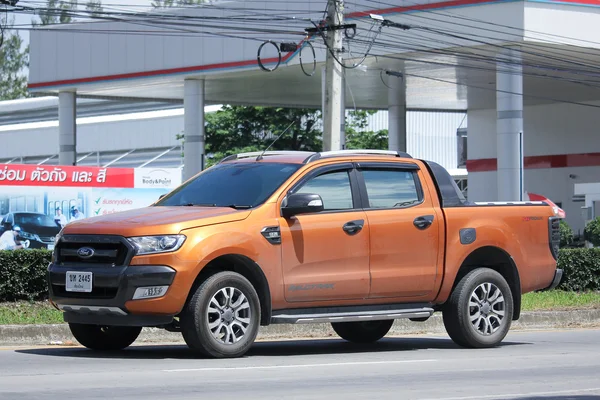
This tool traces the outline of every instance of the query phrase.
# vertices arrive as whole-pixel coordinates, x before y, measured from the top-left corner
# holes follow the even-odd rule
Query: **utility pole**
[[[342,67],[337,60],[341,62],[342,50],[342,29],[340,29],[344,22],[344,0],[328,0],[327,33],[327,45],[331,52],[327,50],[326,57],[326,78],[323,123],[324,121],[323,150],[325,151],[342,149],[341,128],[344,116],[342,113],[342,98],[343,92]]]

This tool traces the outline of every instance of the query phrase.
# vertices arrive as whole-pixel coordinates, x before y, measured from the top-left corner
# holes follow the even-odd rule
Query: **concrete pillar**
[[[204,169],[205,149],[205,118],[204,114],[205,100],[205,80],[186,79],[184,85],[184,132],[185,136],[184,155],[184,164],[183,179],[187,180]]]
[[[341,89],[341,99],[340,104],[341,108],[340,127],[340,149],[342,150],[346,149],[346,127],[345,123],[346,113],[346,76],[343,70]]]
[[[407,152],[406,127],[406,95],[404,77],[389,76],[388,83],[389,88],[388,91],[388,150]]]
[[[58,108],[59,114],[59,164],[72,166],[76,165],[76,92],[69,92],[63,91],[59,93],[59,104]]]
[[[523,199],[523,171],[522,167],[523,157],[522,141],[523,127],[523,81],[521,60],[518,50],[508,48],[500,53],[499,57],[508,62],[498,61],[497,66],[497,100],[497,171],[498,201],[518,201]]]

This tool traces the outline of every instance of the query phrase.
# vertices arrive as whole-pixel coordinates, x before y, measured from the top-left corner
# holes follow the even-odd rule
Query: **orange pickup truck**
[[[239,154],[226,158],[192,178],[149,207],[77,221],[66,226],[57,238],[48,276],[51,301],[63,314],[75,338],[84,346],[96,350],[124,349],[136,340],[143,327],[157,327],[181,333],[189,348],[212,357],[240,357],[253,345],[260,326],[275,324],[328,323],[342,339],[358,343],[374,342],[385,336],[398,317],[422,322],[439,310],[451,340],[465,347],[490,347],[502,342],[513,321],[519,319],[522,293],[556,287],[563,274],[557,267],[559,210],[552,202],[468,203],[446,170],[434,162],[415,159],[405,153],[369,150],[345,150],[330,152],[272,152]]]

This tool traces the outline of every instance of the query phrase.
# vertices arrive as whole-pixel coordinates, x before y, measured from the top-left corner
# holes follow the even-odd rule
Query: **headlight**
[[[39,238],[37,234],[29,233],[24,231],[20,231],[22,232],[19,232],[19,237],[20,237],[27,240],[39,240]]]
[[[154,236],[134,237],[128,238],[128,241],[133,244],[136,249],[136,255],[152,254],[170,252],[178,250],[182,245],[186,238],[184,235],[169,235],[165,236]]]

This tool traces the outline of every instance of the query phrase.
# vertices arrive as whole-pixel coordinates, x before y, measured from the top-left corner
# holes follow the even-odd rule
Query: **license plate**
[[[88,293],[92,291],[92,280],[93,276],[92,272],[72,272],[70,271],[66,273],[66,286],[65,288],[67,292],[84,292]]]
[[[47,245],[47,250],[52,251],[53,251],[55,246],[53,244],[51,245]]]

